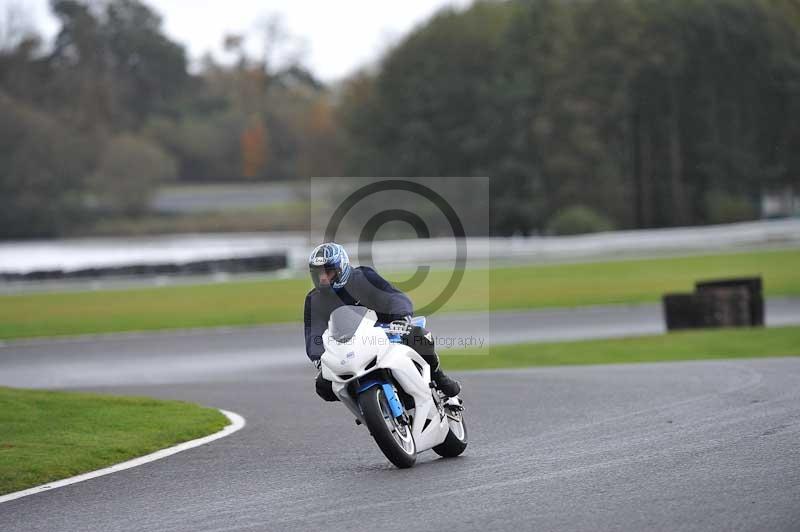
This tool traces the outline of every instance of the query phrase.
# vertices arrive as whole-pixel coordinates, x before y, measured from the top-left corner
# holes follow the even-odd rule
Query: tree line
[[[49,45],[7,15],[0,42],[0,238],[65,235],[101,217],[142,215],[155,184],[167,182],[269,181],[325,176],[490,176],[493,235],[571,232],[726,222],[758,217],[761,194],[800,186],[800,5],[794,0],[580,0],[481,1],[464,10],[447,9],[439,12],[387,51],[377,64],[327,87],[297,60],[278,64],[270,53],[278,46],[276,32],[266,32],[264,57],[249,57],[240,37],[230,36],[225,43],[235,62],[222,64],[209,54],[190,70],[184,48],[164,34],[159,14],[138,0],[50,0],[61,29]]]
[[[492,178],[493,231],[502,234],[541,232],[571,226],[638,228],[734,221],[756,217],[762,192],[800,184],[800,5],[795,0],[531,0],[523,2],[481,2],[464,12],[442,12],[387,54],[378,72],[351,81],[343,117],[350,135],[350,172],[385,175],[486,175]]]

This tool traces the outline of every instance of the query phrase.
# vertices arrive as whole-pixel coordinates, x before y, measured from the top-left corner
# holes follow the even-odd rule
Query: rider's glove
[[[389,332],[396,334],[404,335],[409,333],[412,326],[411,323],[411,316],[406,316],[402,319],[392,321],[389,325]]]
[[[321,369],[321,359],[316,359],[318,360],[313,360],[312,362],[316,369],[319,370]]]

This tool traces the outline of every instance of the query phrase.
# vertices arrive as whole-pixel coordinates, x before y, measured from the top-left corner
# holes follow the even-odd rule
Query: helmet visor
[[[310,266],[310,273],[312,281],[317,289],[324,288],[331,288],[336,283],[337,283],[340,277],[340,272],[337,267],[330,265],[324,265],[322,266]]]

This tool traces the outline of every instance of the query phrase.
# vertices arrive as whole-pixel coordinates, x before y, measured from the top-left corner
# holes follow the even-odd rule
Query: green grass
[[[670,361],[709,359],[721,359],[796,356],[800,356],[800,327],[793,327],[703,330],[618,339],[589,340],[552,343],[532,343],[496,346],[489,349],[451,349],[442,352],[443,365],[449,370],[457,370],[524,367]]]
[[[469,271],[453,296],[440,311],[525,309],[619,303],[657,302],[665,292],[692,291],[695,280],[746,275],[762,275],[766,296],[800,295],[800,250],[791,250],[688,257],[511,267]],[[0,296],[0,339],[140,330],[259,324],[302,320],[303,301],[311,281],[303,278],[109,291],[29,294]],[[430,301],[448,282],[450,271],[432,271],[427,281],[409,293],[418,308]],[[402,280],[406,275],[389,276],[390,280]]]
[[[82,393],[72,393],[17,389],[0,387],[0,495],[105,467],[167,447],[216,432],[228,424],[228,420],[217,410],[183,402],[133,397],[116,397]]]

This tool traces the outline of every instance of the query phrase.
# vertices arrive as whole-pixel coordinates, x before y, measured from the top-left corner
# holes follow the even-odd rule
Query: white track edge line
[[[210,435],[189,441],[136,458],[101,469],[27,489],[0,496],[0,503],[2,503],[73,484],[128,469],[170,456],[183,451],[197,447],[232,434],[243,428],[246,423],[245,418],[233,412],[220,409],[218,410],[227,417],[230,423],[221,430]]]

